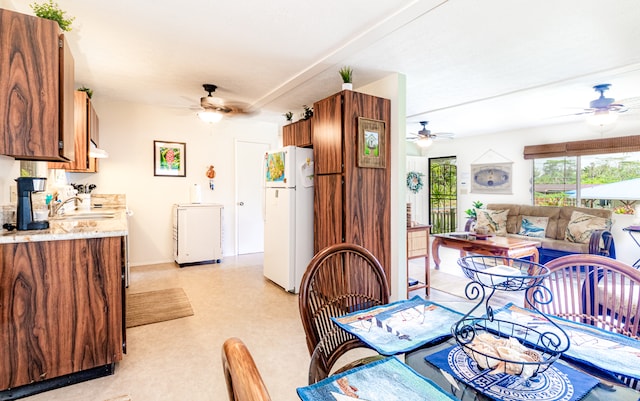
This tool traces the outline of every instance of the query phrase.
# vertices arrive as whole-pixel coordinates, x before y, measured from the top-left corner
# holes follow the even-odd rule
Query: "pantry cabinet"
[[[74,108],[74,61],[65,37],[61,33],[57,22],[0,8],[0,115],[0,154],[11,156],[17,159],[32,160],[65,161],[74,159]]]
[[[93,105],[86,92],[82,91],[75,91],[74,98],[74,138],[75,158],[73,162],[59,163],[49,163],[49,168],[64,169],[70,172],[97,172],[97,160],[89,156],[91,141],[98,145],[99,128],[98,121],[98,117]]]
[[[389,278],[391,265],[390,212],[391,208],[390,179],[390,100],[352,91],[345,90],[314,103],[314,115],[312,123],[314,162],[314,253],[336,243],[346,242],[361,245],[370,251],[380,262]],[[359,153],[363,151],[358,145],[359,126],[359,118],[380,121],[384,128],[380,134],[379,142],[387,145],[379,148],[382,168],[363,167],[358,161]]]

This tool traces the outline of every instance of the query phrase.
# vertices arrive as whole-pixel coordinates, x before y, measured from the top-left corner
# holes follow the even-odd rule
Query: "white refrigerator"
[[[267,152],[265,156],[264,175],[264,276],[289,292],[298,293],[302,277],[313,255],[313,156],[312,149],[288,146],[278,150]]]

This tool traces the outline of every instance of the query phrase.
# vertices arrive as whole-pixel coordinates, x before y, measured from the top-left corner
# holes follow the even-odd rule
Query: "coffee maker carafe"
[[[18,200],[17,211],[17,230],[36,230],[49,228],[49,221],[34,221],[33,215],[33,211],[31,194],[34,192],[40,192],[45,190],[45,186],[46,178],[26,177],[20,177],[16,179],[17,183]]]

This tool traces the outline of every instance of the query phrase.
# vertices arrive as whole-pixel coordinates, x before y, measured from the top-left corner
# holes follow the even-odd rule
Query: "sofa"
[[[610,257],[615,259],[615,245],[611,232],[612,212],[609,210],[567,206],[558,207],[509,204],[488,204],[485,209],[476,209],[477,216],[475,222],[467,222],[466,230],[488,231],[496,235],[501,235],[539,241],[540,264],[561,256],[580,253],[596,254]]]

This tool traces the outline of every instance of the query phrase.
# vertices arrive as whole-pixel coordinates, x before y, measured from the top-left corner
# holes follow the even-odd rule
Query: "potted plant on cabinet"
[[[304,113],[303,111],[302,118],[304,120],[306,120],[312,117],[313,117],[313,108],[306,105],[303,105]]]
[[[30,4],[30,6],[34,12],[37,17],[43,18],[51,20],[56,21],[60,27],[61,30],[66,31],[71,31],[71,25],[75,18],[75,17],[66,18],[65,16],[66,12],[60,9],[59,5],[51,0],[40,4],[35,2]]]
[[[352,68],[348,66],[343,66],[339,71],[340,76],[341,76],[343,81],[342,88],[344,90],[352,90],[352,76],[353,72]]]
[[[292,123],[293,121],[293,112],[289,111],[284,114],[283,115],[288,123]]]

